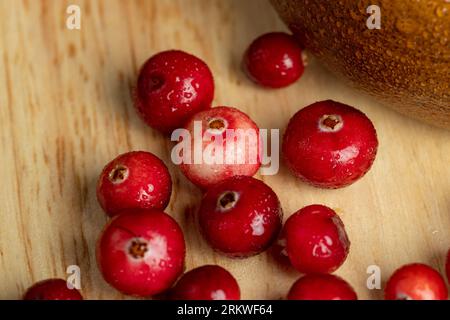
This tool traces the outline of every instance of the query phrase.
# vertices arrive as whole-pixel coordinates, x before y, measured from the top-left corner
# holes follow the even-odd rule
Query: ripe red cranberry
[[[357,295],[352,287],[343,279],[337,276],[329,274],[310,274],[302,277],[294,283],[289,292],[288,297],[289,300],[357,300]]]
[[[191,154],[190,159],[181,164],[180,168],[187,178],[202,189],[206,189],[211,186],[230,177],[238,175],[253,176],[258,170],[261,164],[260,160],[261,156],[261,141],[259,138],[259,128],[246,114],[232,107],[217,107],[197,113],[190,119],[185,128],[189,131]],[[195,154],[200,155],[200,161],[196,161]],[[195,132],[201,132],[200,135]]]
[[[138,79],[135,94],[135,106],[138,112],[145,122],[152,127],[166,134],[177,128],[182,127],[186,120],[198,111],[210,108],[214,93],[214,83],[212,73],[206,64],[198,58],[185,52],[172,50],[159,53],[150,58],[142,67]]]
[[[297,112],[290,121],[284,136],[282,149],[288,166],[296,176],[315,186],[326,188],[340,188],[351,184],[363,176],[370,168],[376,156],[378,144],[377,135],[374,127],[370,120],[360,111],[347,105],[330,100],[315,103]]]
[[[216,265],[206,265],[192,270],[184,274],[171,291],[171,298],[177,300],[240,300],[240,290],[237,282],[233,276],[228,271],[221,267]]]
[[[101,206],[110,216],[114,216],[119,212],[125,209],[159,209],[164,210],[167,206],[170,199],[172,188],[172,184],[170,174],[165,164],[156,156],[148,152],[139,151],[122,154],[106,165],[101,174],[97,186],[97,197]]]
[[[61,279],[47,279],[39,282],[30,287],[26,292],[23,298],[25,300],[83,300],[83,298],[79,291],[75,288],[69,289],[65,280]]]
[[[137,209],[126,211],[114,217],[103,231],[97,246],[97,262],[104,279],[113,287],[126,294],[145,297],[161,293],[169,289],[183,271],[185,252],[185,244],[182,231],[175,220],[163,212],[155,210]]]
[[[282,218],[282,210],[277,196],[270,187],[261,181],[248,176],[234,176],[210,188],[204,195],[199,212],[200,226],[204,236],[211,246],[216,250],[232,257],[245,257],[257,254],[267,249],[276,238],[281,228]]]
[[[447,254],[446,265],[446,273],[448,282],[450,283],[450,249]]]
[[[416,263],[407,265],[397,269],[387,282],[385,290],[385,300],[447,300],[448,296],[447,288],[443,277],[434,269],[424,264]]]
[[[343,264],[349,252],[350,242],[346,233],[343,223],[337,214],[331,209],[322,205],[311,205],[301,209],[289,217],[285,224],[278,244],[284,246],[283,254],[287,255],[294,268],[303,273],[330,273],[334,271]]]
[[[251,43],[244,56],[244,67],[249,78],[260,85],[268,87],[277,88],[288,86],[298,80],[304,72],[304,64],[302,58],[302,49],[293,36],[282,32],[274,32],[265,34],[259,37]]]

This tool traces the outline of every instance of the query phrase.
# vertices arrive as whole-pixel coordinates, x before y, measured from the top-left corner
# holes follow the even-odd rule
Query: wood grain
[[[201,195],[170,162],[170,143],[139,120],[133,110],[130,94],[139,66],[151,55],[163,49],[176,48],[192,52],[206,61],[214,72],[217,90],[214,104],[235,106],[249,113],[262,128],[285,128],[288,120],[299,108],[318,100],[330,98],[357,106],[372,119],[379,133],[380,149],[374,167],[364,179],[344,190],[321,190],[310,187],[293,178],[283,166],[278,175],[261,177],[279,193],[286,217],[304,205],[321,202],[337,209],[346,225],[352,244],[348,260],[337,272],[353,285],[361,298],[381,298],[381,291],[366,289],[366,268],[373,264],[380,265],[383,281],[400,265],[415,261],[428,263],[442,272],[445,252],[450,246],[450,133],[404,118],[339,82],[312,59],[303,78],[295,85],[283,90],[263,90],[250,83],[240,71],[240,58],[248,43],[260,33],[285,29],[268,3],[261,0],[178,0],[128,1],[111,0],[83,1],[29,1],[3,0],[0,4],[0,174],[2,181],[0,188],[0,299],[17,299],[32,282],[51,277],[64,277],[67,265],[78,264],[82,271],[82,292],[88,299],[125,298],[102,281],[95,262],[95,243],[100,231],[107,220],[95,200],[95,182],[104,164],[120,153],[132,150],[148,150],[160,156],[170,167],[175,186],[168,212],[176,218],[186,233],[188,250],[186,263],[188,269],[207,263],[217,263],[229,269],[239,281],[243,298],[277,299],[283,297],[298,274],[278,266],[265,254],[244,260],[232,260],[213,253],[199,235],[195,214]],[[66,7],[70,4],[80,4],[82,11],[82,30],[69,30],[65,27]]]

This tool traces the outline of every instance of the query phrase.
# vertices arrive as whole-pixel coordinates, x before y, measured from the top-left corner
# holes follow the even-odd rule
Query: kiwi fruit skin
[[[282,19],[303,45],[331,71],[347,80],[356,87],[374,96],[385,104],[404,114],[440,127],[450,129],[450,0],[338,0],[329,1],[309,0],[270,0]],[[366,11],[370,5],[378,5],[381,10],[381,29],[369,29],[365,23],[371,14]]]

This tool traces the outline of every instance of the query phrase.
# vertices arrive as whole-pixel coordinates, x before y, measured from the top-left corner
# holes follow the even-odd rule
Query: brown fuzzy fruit
[[[438,126],[450,128],[450,2],[445,0],[406,1],[402,0],[352,0],[330,1],[292,0],[270,0],[281,17],[301,42],[333,72],[349,80],[354,85],[375,96],[381,101],[402,113]],[[371,14],[366,12],[367,8],[374,4],[381,8],[381,29],[369,29],[365,23]]]

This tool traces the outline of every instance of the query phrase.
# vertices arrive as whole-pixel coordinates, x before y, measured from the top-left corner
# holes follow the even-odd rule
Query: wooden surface
[[[353,285],[361,298],[381,298],[381,291],[366,289],[366,268],[373,263],[381,267],[383,282],[400,265],[411,262],[425,262],[443,271],[445,251],[450,247],[450,132],[433,128],[403,117],[343,85],[312,59],[301,81],[285,90],[263,90],[250,83],[242,73],[239,66],[242,53],[250,41],[264,32],[285,29],[268,3],[262,0],[74,1],[35,1],[1,0],[0,5],[0,178],[0,284],[0,299],[18,299],[32,282],[51,277],[65,277],[66,266],[74,264],[81,266],[82,293],[89,299],[124,297],[102,281],[95,262],[95,241],[107,219],[95,200],[96,179],[104,164],[120,153],[132,150],[150,150],[169,164],[175,187],[168,212],[175,217],[185,231],[188,250],[186,262],[188,269],[207,263],[217,263],[229,269],[239,281],[243,298],[277,299],[283,297],[299,274],[279,267],[265,254],[244,260],[232,260],[213,253],[199,234],[195,216],[201,195],[169,161],[170,143],[140,121],[133,110],[129,92],[141,64],[151,55],[160,50],[176,48],[192,52],[205,60],[213,71],[216,82],[215,104],[236,106],[245,111],[263,128],[285,128],[289,117],[300,108],[318,100],[330,98],[357,106],[372,119],[378,131],[380,143],[379,153],[373,168],[363,180],[343,190],[322,190],[309,187],[290,176],[283,165],[278,175],[262,177],[279,194],[286,216],[307,204],[322,203],[337,209],[345,224],[352,243],[348,260],[337,272]],[[66,6],[76,3],[83,9],[81,31],[72,31],[65,28]]]

